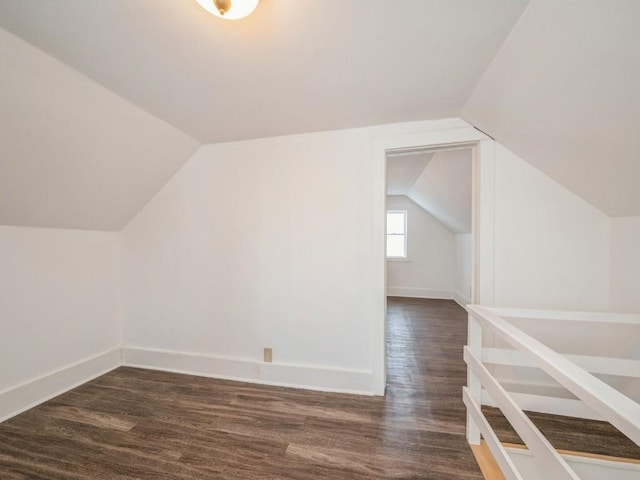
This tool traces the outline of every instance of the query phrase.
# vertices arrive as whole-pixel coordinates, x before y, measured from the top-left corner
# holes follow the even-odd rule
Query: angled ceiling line
[[[413,181],[407,191],[407,195],[410,199],[411,198],[409,194],[414,187],[419,178],[423,175],[425,171],[428,167],[431,162],[438,153],[439,152],[435,152],[433,153],[432,153],[424,167],[421,172]]]

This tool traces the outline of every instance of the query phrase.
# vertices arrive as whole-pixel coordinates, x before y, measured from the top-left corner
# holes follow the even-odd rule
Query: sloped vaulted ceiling
[[[192,154],[200,142],[205,143],[396,122],[456,116],[470,93],[526,5],[526,0],[403,0],[391,3],[386,0],[262,0],[256,12],[244,20],[228,22],[208,14],[193,0],[1,0],[0,9],[1,68],[0,73],[0,224],[119,230]]]
[[[610,216],[640,216],[640,0],[532,0],[471,96],[463,111],[463,118],[489,133],[509,149]]]
[[[458,234],[471,233],[472,201],[472,155],[470,149],[440,151],[435,154],[422,173],[416,180],[407,193],[408,197],[429,213],[453,233]]]
[[[405,195],[442,224],[446,228],[456,234],[471,233],[472,191],[472,153],[470,148],[433,151],[428,151],[409,154],[390,155],[387,159],[387,195]]]
[[[204,12],[194,0],[1,0],[0,5],[0,141],[0,224],[119,230],[203,143],[461,115],[528,161],[610,215],[640,215],[640,135],[640,54],[639,2],[632,0],[531,0],[477,0],[401,0],[390,5],[387,0],[263,0],[254,14],[239,22],[225,22]]]
[[[435,154],[434,152],[421,152],[408,155],[404,154],[400,155],[391,155],[387,157],[387,169],[386,173],[387,191],[387,195],[406,195],[409,191],[417,179],[423,172]]]
[[[3,0],[0,4],[0,26],[20,36],[151,113],[163,119],[202,142],[207,143],[416,120],[444,118],[458,115],[468,96],[525,7],[527,0],[310,0],[262,0],[254,14],[240,21],[225,21],[208,14],[193,0]]]
[[[30,226],[103,230],[120,230],[169,178],[199,147],[198,142],[182,132],[125,101],[108,90],[7,32],[0,29],[0,224]]]

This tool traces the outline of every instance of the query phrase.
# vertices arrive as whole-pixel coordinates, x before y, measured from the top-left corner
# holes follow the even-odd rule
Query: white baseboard
[[[121,365],[121,348],[116,348],[86,359],[10,388],[0,392],[0,422],[8,419],[87,382],[116,368]]]
[[[470,299],[457,292],[453,292],[453,299],[462,307],[466,309],[466,305],[470,305],[471,301]]]
[[[453,299],[454,297],[452,292],[448,290],[443,290],[427,288],[403,287],[394,287],[388,286],[386,292],[388,296],[392,296],[414,298],[439,299]]]
[[[366,371],[276,363],[269,364],[249,359],[244,359],[132,347],[118,347],[10,388],[0,392],[0,422],[4,421],[98,377],[122,365],[245,382],[332,392],[368,395],[373,395],[373,372]]]
[[[276,363],[264,363],[256,360],[145,348],[126,346],[123,349],[123,365],[128,366],[245,382],[323,391],[355,394],[372,395],[373,372],[325,367]]]

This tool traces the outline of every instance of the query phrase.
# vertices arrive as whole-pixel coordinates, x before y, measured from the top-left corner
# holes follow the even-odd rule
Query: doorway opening
[[[379,213],[375,223],[379,233],[379,261],[376,273],[380,283],[377,290],[379,297],[378,309],[379,315],[374,318],[372,355],[373,363],[373,394],[385,395],[387,383],[387,340],[386,336],[387,318],[387,277],[389,264],[393,262],[402,263],[401,259],[387,261],[387,163],[394,158],[405,156],[421,155],[425,170],[432,159],[424,157],[453,155],[456,150],[464,150],[471,153],[471,234],[464,239],[470,242],[470,272],[470,291],[460,286],[460,303],[491,304],[493,300],[493,206],[495,161],[494,154],[495,145],[492,139],[468,124],[453,120],[442,130],[439,124],[418,133],[378,138],[374,143],[374,160],[380,173],[375,207]],[[410,213],[407,209],[406,224],[406,254],[411,261],[412,253],[411,223]],[[459,238],[459,249],[463,248],[463,241]],[[405,210],[400,208],[389,208],[389,210]],[[453,286],[450,295],[454,295]],[[391,285],[403,287],[407,285]]]
[[[439,147],[406,151],[388,151],[386,157],[386,296],[391,297],[453,300],[463,306],[471,303],[472,237],[472,166],[473,150],[471,146]]]

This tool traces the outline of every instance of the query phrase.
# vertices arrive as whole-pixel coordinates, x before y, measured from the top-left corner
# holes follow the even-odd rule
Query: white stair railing
[[[563,355],[551,349],[510,323],[508,318],[550,319],[640,326],[640,315],[605,314],[488,308],[479,306],[468,306],[469,318],[468,345],[465,349],[464,357],[468,367],[468,385],[462,393],[468,411],[467,437],[470,444],[479,444],[481,435],[508,480],[521,480],[525,478],[517,469],[508,452],[500,443],[481,410],[483,391],[490,396],[519,435],[535,458],[539,467],[551,479],[581,479],[552,446],[526,415],[518,402],[521,396],[507,392],[484,364],[539,367],[580,400],[568,400],[568,402],[582,402],[596,412],[595,417],[605,419],[640,446],[640,405],[596,377],[589,372],[640,378],[640,361],[604,357],[598,358],[582,355]],[[495,333],[515,349],[515,351],[483,347],[482,337],[483,331]]]

